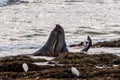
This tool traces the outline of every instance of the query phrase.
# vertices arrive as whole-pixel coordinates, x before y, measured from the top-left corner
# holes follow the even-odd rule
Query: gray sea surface
[[[11,1],[9,0],[0,0],[0,51],[0,56],[18,55],[21,54],[29,54],[34,52],[44,45],[48,38],[50,33],[57,23],[64,27],[65,32],[65,36],[67,45],[69,46],[70,44],[79,43],[82,41],[85,41],[88,35],[92,37],[93,43],[106,41],[119,40],[120,38],[120,0],[22,0],[17,2],[13,2],[13,4],[8,4],[8,1]],[[120,54],[120,48],[91,48],[88,52],[88,54],[107,53],[113,53]],[[68,47],[70,52],[80,52],[82,48],[72,48]]]

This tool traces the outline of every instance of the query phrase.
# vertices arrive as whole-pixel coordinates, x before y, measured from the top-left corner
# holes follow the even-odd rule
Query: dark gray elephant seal
[[[92,45],[92,39],[88,36],[87,38],[88,42],[85,42],[85,46],[81,51],[87,52]]]
[[[68,51],[65,40],[65,35],[64,30],[60,25],[56,25],[56,27],[60,27],[60,31],[59,29],[58,34],[55,47],[54,50],[55,53],[62,52],[68,52]]]
[[[68,51],[67,46],[66,48],[65,36],[63,28],[59,25],[57,24],[55,28],[52,30],[48,39],[44,46],[36,52],[32,54],[33,56],[46,55],[49,53],[53,53],[66,52]]]

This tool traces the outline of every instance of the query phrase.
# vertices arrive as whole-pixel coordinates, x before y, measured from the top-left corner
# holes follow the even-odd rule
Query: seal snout
[[[56,28],[58,28],[58,29],[62,27],[58,24],[56,24]]]
[[[59,32],[61,32],[62,27],[58,24],[56,24],[56,30]]]

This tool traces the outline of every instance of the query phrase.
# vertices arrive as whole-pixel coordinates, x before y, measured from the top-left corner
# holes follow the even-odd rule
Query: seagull
[[[28,70],[28,65],[25,63],[24,62],[22,66],[25,72],[29,71]]]
[[[71,68],[72,73],[76,76],[79,76],[80,72],[79,74],[79,71],[74,67]]]

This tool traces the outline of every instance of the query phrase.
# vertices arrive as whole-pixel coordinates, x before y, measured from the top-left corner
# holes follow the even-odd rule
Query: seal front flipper
[[[63,52],[69,52],[67,47],[66,42],[63,44],[62,51]]]
[[[92,45],[92,39],[88,36],[87,38],[88,42],[85,42],[85,45],[84,48],[80,51],[87,52]]]

